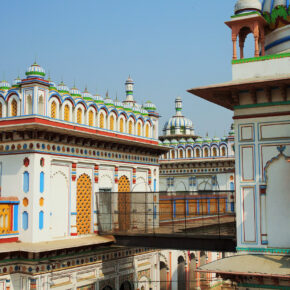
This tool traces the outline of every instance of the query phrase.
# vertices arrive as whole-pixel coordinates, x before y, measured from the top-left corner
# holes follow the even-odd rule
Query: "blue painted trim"
[[[20,234],[18,233],[12,233],[10,234],[0,234],[0,237],[5,236],[17,236]]]
[[[186,214],[188,217],[189,213],[189,202],[190,201],[186,200]]]
[[[173,204],[173,216],[175,219],[176,215],[176,202],[174,199]]]
[[[209,214],[210,212],[210,198],[207,202],[208,212]]]
[[[18,231],[18,213],[19,205],[17,204],[16,203],[13,207],[13,231]]]
[[[44,213],[45,212],[41,211],[39,213],[39,229],[42,230],[44,226]]]
[[[200,203],[198,199],[197,204],[197,214],[201,213],[200,212]]]
[[[29,175],[28,171],[25,171],[23,174],[23,191],[24,193],[28,193],[29,191]]]
[[[274,4],[274,0],[271,0],[271,4],[270,13],[272,13],[273,8]]]
[[[19,201],[0,201],[0,204],[18,204],[21,202]]]
[[[28,228],[29,222],[29,218],[27,210],[26,212],[25,210],[22,214],[22,226],[23,230],[27,230]]]
[[[290,36],[286,36],[286,37],[279,39],[269,44],[265,47],[265,51],[266,50],[270,49],[280,44],[285,42],[290,41]]]
[[[71,215],[77,215],[77,212],[71,212]]]

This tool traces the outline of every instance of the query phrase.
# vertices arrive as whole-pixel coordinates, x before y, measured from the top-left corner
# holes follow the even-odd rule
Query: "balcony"
[[[236,234],[234,192],[230,191],[200,191],[196,192],[172,192],[168,193],[162,192],[99,192],[97,200],[99,233],[103,235],[114,235],[118,243],[127,246],[140,246],[161,248],[182,249],[208,250],[217,251],[235,251],[236,243],[235,239]]]

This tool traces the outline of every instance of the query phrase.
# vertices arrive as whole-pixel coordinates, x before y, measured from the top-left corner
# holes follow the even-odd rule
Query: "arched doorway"
[[[178,290],[182,290],[186,289],[186,283],[185,266],[185,261],[183,257],[179,255],[178,260],[177,274],[178,278]]]
[[[103,290],[113,290],[113,288],[109,286],[105,286],[105,287],[101,289]]]
[[[92,204],[91,206],[92,198],[92,185],[90,177],[86,174],[83,174],[78,178],[77,183],[77,231],[78,235],[82,235],[91,233],[91,220],[92,210],[91,211]]]
[[[134,288],[130,285],[132,284],[128,281],[126,281],[122,283],[120,287],[120,290],[131,290]]]
[[[167,267],[165,263],[161,261],[160,264],[160,290],[167,290]]]
[[[129,229],[130,227],[130,213],[131,203],[130,186],[130,182],[127,176],[124,175],[119,178],[118,187],[118,213],[119,230],[123,230],[125,231]]]

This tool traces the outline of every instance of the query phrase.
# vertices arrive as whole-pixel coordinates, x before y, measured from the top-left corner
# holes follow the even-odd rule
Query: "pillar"
[[[98,218],[97,213],[98,207],[97,209],[97,204],[99,204],[98,195],[95,193],[99,192],[99,165],[95,165],[94,168],[94,177],[93,194],[93,221],[94,227],[93,225],[94,233],[97,234],[99,233],[98,228]]]
[[[11,283],[10,279],[7,279],[5,284],[6,288],[6,290],[10,290],[10,287]]]
[[[30,288],[28,289],[32,290],[36,290],[37,288],[37,279],[33,278],[30,278],[29,280],[30,284]]]
[[[267,189],[266,185],[260,185],[260,190],[259,188],[260,194],[260,203],[261,210],[260,208],[261,220],[261,244],[263,245],[267,245],[268,243],[267,231],[266,210],[266,189]]]
[[[233,34],[232,36],[233,46],[233,60],[236,60],[237,58],[237,49],[236,44],[237,40],[237,36]]]
[[[70,231],[71,236],[77,236],[77,210],[76,206],[77,194],[77,181],[76,183],[77,177],[76,179],[77,175],[76,169],[77,171],[77,165],[76,163],[72,163],[71,170],[71,206],[70,221],[71,233]]]

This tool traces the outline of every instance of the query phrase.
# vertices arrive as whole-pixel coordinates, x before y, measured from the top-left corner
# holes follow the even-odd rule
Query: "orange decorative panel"
[[[114,130],[114,118],[112,115],[110,118],[110,130]]]
[[[77,111],[77,123],[80,124],[82,123],[82,110],[79,108]]]
[[[0,234],[6,234],[10,232],[11,230],[11,208],[9,204],[1,204],[0,207]]]
[[[131,121],[129,121],[129,134],[133,134],[133,122]]]
[[[53,101],[51,104],[51,118],[56,118],[56,103]]]
[[[137,131],[139,137],[140,135],[141,137],[141,125],[142,124],[138,123],[138,129],[137,127],[138,131],[137,129],[138,133]]]
[[[119,222],[119,230],[128,230],[130,227],[130,207],[131,207],[130,203],[131,199],[130,190],[130,183],[129,179],[125,176],[123,176],[119,178],[118,187],[118,193],[119,191],[118,198],[118,206],[119,216],[118,215]]]
[[[17,116],[17,101],[14,99],[11,104],[11,116]]]
[[[104,128],[104,114],[100,114],[100,118],[99,122],[100,124],[99,123],[100,128]]]
[[[92,207],[91,203],[92,189],[92,185],[90,177],[86,174],[83,174],[78,178],[77,183],[77,231],[78,235],[88,234],[91,233],[91,223]]]
[[[65,105],[64,112],[64,119],[65,121],[69,121],[70,119],[70,110],[69,105]]]
[[[147,123],[146,128],[146,137],[149,137],[149,125]]]
[[[93,111],[89,111],[89,126],[93,126],[94,124],[93,125],[94,121],[94,115]]]
[[[123,133],[124,131],[124,121],[121,117],[120,122],[120,132]]]
[[[3,107],[1,102],[0,104],[0,117],[1,119],[3,115],[2,114]]]

